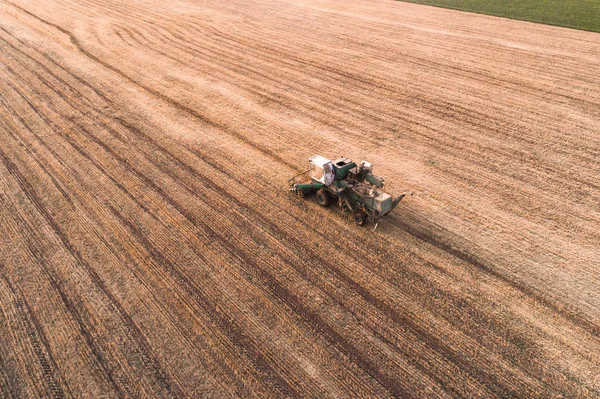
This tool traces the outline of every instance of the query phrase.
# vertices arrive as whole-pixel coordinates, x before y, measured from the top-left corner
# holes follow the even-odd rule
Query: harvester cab
[[[321,183],[327,186],[331,185],[335,179],[335,175],[333,165],[331,161],[319,155],[317,155],[309,158],[309,173],[312,180],[316,182]]]
[[[394,199],[391,195],[382,191],[385,185],[384,179],[372,174],[372,164],[363,160],[359,166],[350,159],[342,157],[333,161],[318,155],[309,158],[309,169],[302,173],[289,179],[290,191],[302,197],[316,194],[317,202],[322,206],[326,207],[336,200],[341,209],[353,211],[356,224],[363,226],[369,221],[377,224],[382,217],[388,214],[395,208],[406,194],[402,194]]]

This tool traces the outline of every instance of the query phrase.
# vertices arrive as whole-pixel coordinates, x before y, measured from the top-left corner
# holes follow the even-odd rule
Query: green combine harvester
[[[385,186],[384,179],[372,174],[372,166],[369,162],[363,161],[358,165],[350,159],[343,157],[334,161],[325,158],[319,155],[308,158],[310,169],[289,179],[290,191],[301,197],[306,197],[316,193],[317,202],[324,207],[329,206],[335,200],[341,209],[353,211],[355,223],[360,226],[364,226],[368,222],[375,223],[375,228],[382,217],[390,213],[404,197],[404,193],[393,199],[391,195],[380,190]]]

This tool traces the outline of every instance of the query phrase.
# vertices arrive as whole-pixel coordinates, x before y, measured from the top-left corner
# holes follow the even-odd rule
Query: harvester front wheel
[[[367,218],[365,214],[363,213],[356,213],[355,216],[355,223],[359,226],[363,226],[366,224],[367,220]]]
[[[321,189],[317,191],[316,198],[318,203],[323,207],[327,207],[330,203],[331,197],[328,192],[322,189]]]

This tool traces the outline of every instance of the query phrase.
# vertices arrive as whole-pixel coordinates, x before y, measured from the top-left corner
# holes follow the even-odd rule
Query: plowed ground
[[[596,397],[600,395],[600,79],[600,35],[390,1],[213,1],[0,0],[0,397],[8,397],[350,397]],[[356,227],[349,215],[288,194],[285,181],[306,167],[306,157],[318,153],[331,158],[342,155],[371,161],[395,192],[412,192],[376,230]]]

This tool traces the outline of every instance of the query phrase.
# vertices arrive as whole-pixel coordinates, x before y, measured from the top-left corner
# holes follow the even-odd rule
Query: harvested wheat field
[[[318,1],[0,0],[0,397],[26,397],[316,397],[599,397],[600,393],[600,34],[592,33],[389,1]],[[369,160],[396,192],[412,192],[377,229],[357,227],[349,214],[288,193],[287,179],[306,168],[312,154]]]

